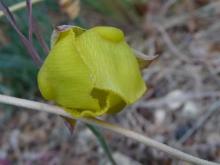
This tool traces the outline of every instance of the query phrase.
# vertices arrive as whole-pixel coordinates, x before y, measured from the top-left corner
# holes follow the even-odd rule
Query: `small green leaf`
[[[100,145],[106,154],[108,158],[112,165],[117,165],[117,164],[114,159],[112,155],[111,151],[104,137],[100,131],[96,126],[90,124],[86,124],[86,125],[90,130],[96,137],[99,142]]]

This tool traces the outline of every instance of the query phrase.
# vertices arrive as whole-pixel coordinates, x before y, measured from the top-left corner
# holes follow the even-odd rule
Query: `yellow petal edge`
[[[38,74],[38,84],[41,93],[45,99],[54,101],[59,105],[65,108],[66,111],[75,117],[78,118],[85,116],[94,117],[106,114],[111,114],[119,112],[127,105],[129,105],[133,103],[142,96],[146,89],[145,83],[141,76],[137,60],[136,59],[131,48],[127,44],[124,38],[124,33],[119,29],[113,27],[101,26],[95,27],[88,30],[84,30],[78,27],[72,27],[59,33],[53,42],[53,46]]]

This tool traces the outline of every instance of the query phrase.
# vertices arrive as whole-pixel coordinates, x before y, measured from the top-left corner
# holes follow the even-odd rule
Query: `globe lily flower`
[[[66,111],[77,118],[86,116],[95,117],[106,114],[113,114],[121,111],[124,107],[133,103],[139,99],[143,95],[146,90],[146,86],[144,81],[141,76],[139,65],[133,51],[125,41],[124,34],[121,30],[113,27],[102,26],[96,27],[86,30],[73,26],[59,26],[54,32],[52,36],[51,49],[38,74],[38,82],[41,93],[45,99],[55,101],[55,103],[65,108]]]

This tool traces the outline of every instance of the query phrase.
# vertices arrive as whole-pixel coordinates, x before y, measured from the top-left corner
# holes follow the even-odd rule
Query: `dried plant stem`
[[[161,143],[147,137],[143,135],[119,126],[97,119],[93,118],[79,118],[81,119],[77,119],[86,123],[93,124],[98,126],[112,131],[123,135],[129,138],[131,138],[145,144],[146,145],[157,149],[169,154],[170,155],[176,158],[192,163],[202,165],[216,165],[219,163],[210,162],[193,156],[173,148]],[[51,113],[59,115],[70,118],[74,118],[72,116],[67,113],[61,108],[57,106],[50,105],[43,103],[12,97],[10,96],[0,95],[0,103],[2,103],[17,106],[34,110],[42,111]]]
[[[9,10],[12,12],[14,12],[21,9],[26,7],[26,2],[24,1],[22,2],[20,2],[16,4],[11,6],[10,8],[9,6]],[[32,4],[34,4],[42,1],[44,0],[32,0]],[[4,14],[1,10],[0,12],[0,19],[3,15],[4,17]]]
[[[174,26],[182,24],[186,22],[192,15],[196,16],[205,17],[212,17],[213,14],[219,14],[220,9],[219,11],[220,2],[218,1],[212,1],[214,2],[210,3],[209,4],[198,9],[195,12],[191,13],[186,13],[182,15],[175,16],[171,18],[167,19],[169,20],[164,19],[166,20],[161,20],[162,23],[161,23],[165,29],[168,29],[174,27]]]
[[[133,49],[133,51],[135,55],[135,56],[139,58],[147,61],[151,61],[157,58],[159,56],[157,55],[152,55],[154,56],[150,55],[147,55],[140,51],[136,49]]]
[[[213,104],[210,108],[210,109],[207,110],[204,115],[200,116],[202,117],[200,118],[195,122],[194,126],[185,133],[181,139],[177,142],[176,146],[182,145],[183,144],[196,132],[200,129],[201,129],[201,128],[208,120],[210,118],[216,114],[216,112],[219,112],[220,110],[220,102],[217,102]]]

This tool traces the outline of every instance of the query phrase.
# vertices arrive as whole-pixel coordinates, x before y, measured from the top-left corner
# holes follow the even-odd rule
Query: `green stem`
[[[97,127],[91,124],[86,124],[86,125],[90,130],[96,137],[100,144],[100,145],[107,156],[112,165],[117,165],[117,164],[114,159],[111,152],[110,148],[107,143],[104,137],[100,131]]]

